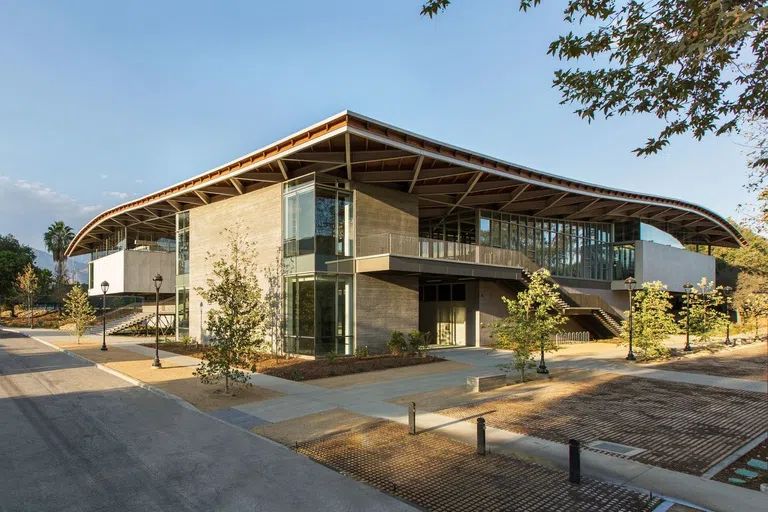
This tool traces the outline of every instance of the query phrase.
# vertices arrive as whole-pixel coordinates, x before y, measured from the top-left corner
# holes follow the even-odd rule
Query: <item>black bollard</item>
[[[477,419],[477,455],[486,455],[486,441],[485,422],[484,418],[481,417]]]
[[[409,410],[409,415],[408,419],[409,423],[409,435],[416,435],[416,405],[413,401]]]
[[[569,482],[571,483],[580,484],[580,441],[573,439],[569,440]]]

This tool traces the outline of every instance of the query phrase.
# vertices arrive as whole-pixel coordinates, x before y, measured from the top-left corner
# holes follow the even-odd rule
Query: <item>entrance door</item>
[[[452,310],[453,324],[452,328],[453,332],[453,345],[466,346],[466,317],[467,309],[465,304],[454,304]]]

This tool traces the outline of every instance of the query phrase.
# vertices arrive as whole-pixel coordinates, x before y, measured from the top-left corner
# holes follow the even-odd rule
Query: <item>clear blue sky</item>
[[[0,233],[12,233],[31,246],[42,248],[42,231],[54,220],[65,220],[76,230],[103,209],[177,182],[246,153],[346,108],[433,138],[552,173],[600,184],[690,200],[728,216],[751,197],[742,187],[746,180],[744,153],[735,139],[710,137],[701,142],[682,136],[660,155],[640,159],[630,151],[658,132],[657,120],[633,117],[587,124],[572,114],[573,107],[559,105],[559,93],[551,88],[552,73],[561,64],[545,54],[549,42],[566,29],[559,11],[565,2],[549,2],[527,14],[518,13],[516,0],[457,0],[448,12],[433,21],[419,17],[421,0],[362,2],[358,0],[267,2],[137,2],[0,0]]]

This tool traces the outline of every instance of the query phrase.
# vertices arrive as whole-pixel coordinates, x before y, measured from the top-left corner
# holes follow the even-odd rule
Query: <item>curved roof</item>
[[[672,232],[685,234],[683,242],[736,247],[747,244],[738,230],[725,219],[707,208],[676,199],[605,187],[550,174],[439,142],[349,111],[344,111],[247,155],[185,181],[109,209],[98,215],[79,231],[67,249],[68,256],[90,252],[106,236],[119,229],[130,228],[167,236],[174,232],[175,213],[239,195],[316,171],[342,176],[361,182],[398,189],[418,196],[421,217],[441,216],[462,208],[481,208],[557,219],[614,222],[635,218]]]

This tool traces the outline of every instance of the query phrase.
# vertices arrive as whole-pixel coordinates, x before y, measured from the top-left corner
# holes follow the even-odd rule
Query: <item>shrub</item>
[[[329,364],[330,365],[334,365],[338,357],[338,355],[336,351],[331,351],[326,354],[326,358]]]
[[[405,353],[408,349],[408,347],[405,336],[401,331],[395,330],[392,331],[390,340],[388,342],[388,347],[392,354],[401,354]]]
[[[295,369],[291,371],[290,375],[290,379],[296,381],[302,381],[304,380],[304,376],[300,370]]]
[[[355,349],[355,356],[358,358],[364,358],[369,356],[369,350],[367,346],[362,346],[364,347],[359,347]]]
[[[420,355],[424,355],[426,348],[431,342],[432,337],[431,332],[422,332],[417,330],[413,330],[408,333],[408,352]]]
[[[180,337],[180,341],[181,345],[186,347],[187,346],[193,343],[194,341],[192,337],[188,335],[185,335]]]

